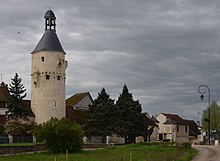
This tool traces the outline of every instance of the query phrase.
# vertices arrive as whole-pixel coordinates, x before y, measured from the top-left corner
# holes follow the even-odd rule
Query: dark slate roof
[[[198,125],[192,120],[185,120],[189,125],[189,135],[192,136],[197,137],[198,133],[199,135],[200,133],[198,129]]]
[[[149,127],[150,126],[157,127],[158,125],[150,118],[145,115],[144,119],[145,119]]]
[[[46,19],[47,18],[51,18],[56,19],[54,12],[52,10],[48,10],[45,14],[44,18]]]
[[[46,30],[44,34],[36,47],[32,53],[35,53],[41,51],[57,51],[65,53],[65,51],[63,49],[61,44],[55,31]]]

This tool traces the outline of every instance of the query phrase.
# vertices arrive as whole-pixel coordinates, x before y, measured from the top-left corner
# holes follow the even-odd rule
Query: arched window
[[[44,57],[41,57],[41,62],[44,62]]]

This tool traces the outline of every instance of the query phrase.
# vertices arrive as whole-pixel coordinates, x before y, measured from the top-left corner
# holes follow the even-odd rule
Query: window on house
[[[185,131],[187,134],[188,129],[187,125],[186,127],[185,125]]]
[[[44,62],[44,57],[41,57],[41,62]]]
[[[46,79],[49,80],[50,79],[50,75],[46,75]]]
[[[177,126],[177,132],[179,132],[179,126]]]

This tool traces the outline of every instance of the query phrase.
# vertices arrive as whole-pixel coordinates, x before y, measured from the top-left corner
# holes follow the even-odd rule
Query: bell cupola
[[[56,31],[56,19],[55,15],[52,10],[48,10],[45,15],[44,17],[45,19],[45,30]]]
[[[62,46],[56,33],[56,18],[54,12],[52,10],[48,10],[45,14],[44,19],[45,17],[45,32],[41,39],[40,40],[36,47],[32,53],[32,54],[37,52],[44,51],[57,51],[65,53],[65,52]]]

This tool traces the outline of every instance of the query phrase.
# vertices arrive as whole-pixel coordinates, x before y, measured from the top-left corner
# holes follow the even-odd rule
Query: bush
[[[19,118],[13,117],[15,118],[11,118],[8,120],[7,121],[4,126],[6,133],[12,135],[27,135],[25,134],[31,135],[36,127],[36,123],[35,122],[30,120],[27,118]]]
[[[46,145],[49,150],[55,153],[64,153],[67,149],[69,152],[73,152],[81,150],[82,148],[83,141],[82,140],[82,132],[80,127],[78,124],[74,123],[69,120],[65,118],[60,119],[60,120],[56,118],[51,118],[48,122],[38,125],[38,126],[35,131],[35,135],[38,142],[46,141]]]

